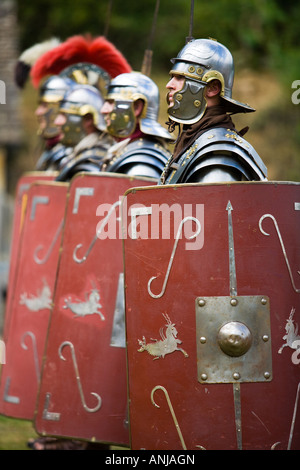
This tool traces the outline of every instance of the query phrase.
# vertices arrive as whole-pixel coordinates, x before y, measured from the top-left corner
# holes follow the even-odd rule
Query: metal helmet
[[[62,131],[64,135],[61,141],[63,144],[74,146],[78,144],[80,140],[86,136],[82,121],[83,117],[90,113],[93,117],[94,126],[99,130],[104,131],[105,127],[104,119],[100,111],[104,101],[102,96],[98,89],[90,85],[76,85],[66,93],[60,106],[60,112],[66,116],[66,122],[62,127]]]
[[[38,131],[42,137],[46,139],[50,139],[55,137],[59,135],[59,130],[57,126],[55,126],[54,122],[59,109],[59,106],[66,92],[71,89],[75,84],[75,82],[69,78],[57,76],[52,76],[43,83],[39,89],[39,104],[47,104],[47,111],[45,111],[42,117],[44,121],[44,128]]]
[[[159,90],[156,84],[147,76],[139,72],[122,73],[112,80],[109,87],[106,99],[114,101],[114,109],[110,115],[110,123],[106,130],[115,137],[128,137],[135,131],[137,123],[134,111],[134,102],[140,99],[144,101],[144,107],[141,115],[139,118],[139,123],[141,131],[146,134],[170,140],[174,140],[170,133],[158,123],[160,100]]]
[[[203,115],[207,105],[205,97],[205,86],[214,79],[220,80],[221,88],[220,96],[228,112],[234,113],[243,112],[251,112],[255,110],[248,105],[244,104],[232,99],[232,91],[234,76],[234,65],[233,58],[229,50],[223,44],[211,39],[195,39],[185,45],[176,58],[170,60],[174,64],[169,74],[184,76],[185,80],[183,88],[173,96],[174,101],[174,105],[168,108],[168,113],[173,121],[188,124],[192,124],[198,121]]]

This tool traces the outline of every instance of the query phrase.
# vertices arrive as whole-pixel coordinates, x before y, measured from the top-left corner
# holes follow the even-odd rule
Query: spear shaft
[[[148,42],[148,46],[146,50],[145,51],[142,65],[141,72],[145,75],[150,76],[152,64],[152,60],[153,52],[152,48],[154,37],[156,26],[157,19],[159,8],[160,1],[158,0],[156,2],[155,8],[152,25],[151,31]]]
[[[194,0],[191,0],[190,17],[189,31],[189,35],[190,36],[186,37],[186,44],[194,39],[192,33],[193,35],[193,27],[194,9]]]

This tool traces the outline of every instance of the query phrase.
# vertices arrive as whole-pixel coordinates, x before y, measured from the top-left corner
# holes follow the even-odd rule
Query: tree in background
[[[195,0],[193,32],[194,37],[213,37],[226,45],[230,50],[239,55],[241,65],[270,68],[285,70],[284,79],[291,81],[290,74],[300,74],[299,47],[299,38],[300,4],[292,0],[236,0],[232,3],[228,0]],[[32,0],[28,2],[17,0],[20,35],[20,49],[23,50],[35,43],[56,36],[63,40],[72,35],[85,32],[95,35],[102,35],[106,30],[108,38],[120,48],[135,68],[139,69],[151,29],[156,0],[112,0],[110,5],[110,0]],[[160,4],[153,48],[155,52],[154,67],[168,69],[170,59],[184,43],[189,30],[190,8],[190,1],[174,0],[161,0]],[[107,14],[111,5],[111,15]]]

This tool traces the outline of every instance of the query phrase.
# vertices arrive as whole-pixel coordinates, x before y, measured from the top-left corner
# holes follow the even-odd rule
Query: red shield
[[[132,449],[300,449],[300,373],[299,299],[300,287],[299,271],[300,261],[300,185],[296,183],[261,183],[205,185],[179,185],[140,189],[127,193],[124,216],[125,246],[126,324],[128,367],[129,413],[131,436]]]
[[[134,179],[121,175],[105,174],[101,175],[81,174],[71,180],[65,222],[62,249],[57,279],[53,308],[47,341],[46,358],[44,363],[35,424],[39,433],[126,445],[129,441],[127,407],[126,361],[123,305],[123,267],[121,229],[120,224],[120,205],[123,195],[127,189],[136,186],[154,184],[149,180]]]
[[[54,289],[66,199],[68,184],[48,182],[32,184],[27,193],[27,202],[22,231],[20,236],[15,275],[13,281],[13,292],[11,300],[11,311],[9,329],[9,333],[6,339],[6,363],[2,369],[0,392],[0,409],[2,414],[18,418],[33,419],[40,379],[41,366]]]
[[[18,256],[19,242],[23,224],[24,212],[26,207],[27,195],[31,184],[38,180],[41,181],[53,180],[57,173],[31,172],[23,175],[19,180],[17,186],[15,198],[14,215],[11,240],[10,264],[9,268],[8,287],[5,313],[4,336],[5,340],[7,340],[9,328],[9,322],[11,315],[11,304],[14,292],[14,285],[16,273],[16,267]]]

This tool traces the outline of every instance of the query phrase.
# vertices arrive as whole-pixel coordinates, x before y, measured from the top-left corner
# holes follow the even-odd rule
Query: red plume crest
[[[38,88],[41,79],[48,75],[58,75],[62,70],[71,65],[82,62],[94,64],[102,68],[113,78],[122,73],[131,72],[131,67],[120,51],[110,42],[105,38],[101,36],[94,39],[77,35],[70,38],[39,58],[31,70],[31,78],[34,86]]]

